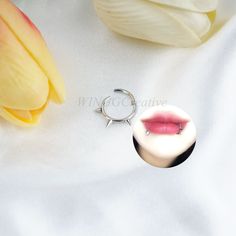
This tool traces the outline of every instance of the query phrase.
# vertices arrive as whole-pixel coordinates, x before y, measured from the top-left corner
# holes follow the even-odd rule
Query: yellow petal
[[[18,126],[25,127],[33,127],[39,124],[41,118],[41,114],[43,113],[46,108],[48,104],[48,102],[47,101],[45,105],[39,109],[30,111],[16,110],[0,107],[0,116],[1,116],[8,121]]]
[[[8,0],[0,0],[0,16],[5,22],[28,52],[35,60],[50,81],[53,90],[52,95],[53,93],[52,99],[56,102],[60,103],[64,101],[65,95],[65,91],[63,79],[56,68],[53,58],[49,52],[45,42],[42,37],[39,31],[26,15],[22,12],[13,4]]]
[[[5,108],[6,112],[7,111],[17,118],[21,119],[22,120],[28,121],[32,121],[32,113],[31,115],[30,111],[17,110],[9,109]]]
[[[8,121],[18,126],[25,127],[33,127],[39,124],[40,118],[40,116],[32,116],[32,119],[29,120],[22,117],[15,115],[17,114],[13,112],[2,107],[0,107],[0,116],[1,116]],[[22,112],[21,115],[23,114]],[[19,113],[18,114],[19,116]]]
[[[29,54],[19,42],[4,22],[0,16],[0,106],[8,108],[15,110],[33,110],[41,108],[47,101],[48,96],[49,92],[49,86],[47,78],[40,68],[32,58]]]

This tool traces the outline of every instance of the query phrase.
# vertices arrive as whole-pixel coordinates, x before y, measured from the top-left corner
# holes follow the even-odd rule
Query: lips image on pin
[[[174,114],[172,114],[168,112],[163,112],[165,113],[160,113],[156,114],[150,118],[144,119],[142,121],[147,131],[147,133],[150,133],[160,135],[171,135],[180,134],[181,132],[185,127],[188,122],[188,120],[187,119],[183,119]]]
[[[140,115],[135,121],[133,128],[133,139],[135,148],[140,157],[145,161],[153,166],[165,168],[170,167],[177,165],[176,163],[181,163],[187,159],[192,152],[196,142],[196,128],[194,123],[191,117],[185,112],[181,109],[177,107],[169,105],[162,106],[156,106],[149,108]]]
[[[29,127],[37,125],[39,123],[41,115],[50,101],[57,103],[63,103],[65,98],[65,91],[63,79],[57,69],[54,61],[40,32],[28,17],[9,0],[0,0],[0,116],[12,123],[19,126]]]

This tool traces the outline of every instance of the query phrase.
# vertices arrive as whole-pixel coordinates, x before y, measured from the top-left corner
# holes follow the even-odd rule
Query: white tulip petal
[[[168,45],[188,47],[197,45],[201,43],[201,37],[205,35],[209,30],[211,26],[211,22],[206,14],[191,12],[161,5],[155,4],[145,0],[94,0],[97,13],[107,26],[112,30],[123,35]]]
[[[147,1],[151,1],[157,3],[166,5],[179,8],[185,9],[193,11],[202,12],[210,12],[216,10],[218,4],[218,0],[145,0]]]
[[[185,25],[190,29],[195,32],[198,36],[200,38],[204,37],[209,31],[211,27],[212,23],[207,14],[205,14],[194,12],[176,9],[174,8],[168,8],[168,14],[170,14]]]

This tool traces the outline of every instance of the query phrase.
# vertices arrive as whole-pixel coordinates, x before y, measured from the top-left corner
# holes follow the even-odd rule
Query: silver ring
[[[131,114],[125,117],[120,119],[114,118],[108,115],[105,109],[106,103],[110,98],[111,100],[111,96],[105,98],[102,103],[101,105],[102,106],[97,109],[96,108],[96,112],[101,113],[107,121],[107,123],[106,127],[108,127],[113,123],[126,123],[130,125],[131,125],[131,121],[134,116],[136,115],[137,109],[137,104],[135,99],[133,95],[133,94],[128,91],[124,89],[114,89],[114,92],[121,93],[125,94],[126,95],[130,98],[132,107],[133,107]]]

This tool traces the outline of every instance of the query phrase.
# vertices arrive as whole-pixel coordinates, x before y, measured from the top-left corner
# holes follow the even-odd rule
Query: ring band
[[[101,107],[100,106],[97,110],[96,108],[96,112],[101,113],[107,121],[107,123],[106,127],[108,127],[113,123],[126,123],[130,125],[131,125],[131,121],[134,116],[136,115],[137,109],[137,104],[135,98],[132,93],[124,89],[114,89],[114,92],[117,93],[122,93],[126,95],[130,98],[132,107],[133,107],[132,112],[127,116],[123,118],[119,119],[112,117],[108,115],[105,109],[106,103],[110,98],[111,100],[111,96],[105,98],[102,102]]]

